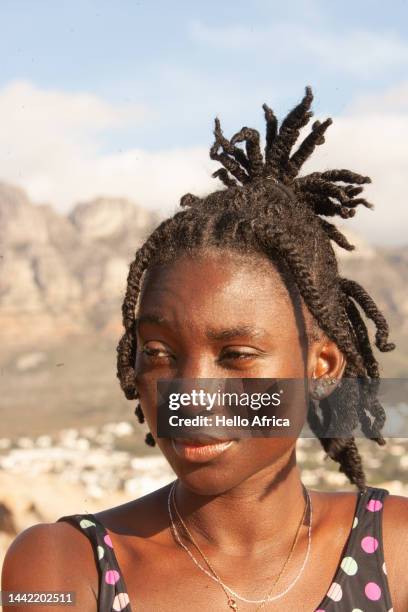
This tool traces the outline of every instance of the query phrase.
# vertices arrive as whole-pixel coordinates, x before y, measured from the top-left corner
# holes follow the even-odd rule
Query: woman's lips
[[[194,462],[201,463],[209,461],[225,452],[230,446],[234,444],[235,440],[219,440],[215,439],[209,440],[192,440],[185,438],[172,438],[172,445],[177,455],[183,459]]]

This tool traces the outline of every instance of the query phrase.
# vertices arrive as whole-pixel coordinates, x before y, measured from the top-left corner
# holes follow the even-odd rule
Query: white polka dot
[[[354,519],[353,523],[352,528],[355,528],[357,526],[358,522],[358,517],[356,517],[358,516],[354,517]]]
[[[87,519],[82,519],[79,524],[81,528],[85,529],[89,527],[96,527],[95,523]]]
[[[104,556],[104,548],[102,546],[98,545],[97,548],[98,559],[101,560]]]
[[[120,593],[114,598],[113,605],[113,610],[118,611],[120,611],[124,609],[129,603],[129,597],[127,593]]]
[[[354,558],[353,558],[349,556],[348,557],[344,557],[341,562],[341,567],[342,569],[347,575],[352,576],[356,574],[358,570],[358,565]]]
[[[341,600],[343,595],[341,585],[335,582],[334,581],[331,585],[327,594],[328,597],[334,601],[337,602]]]
[[[362,612],[364,611],[358,608],[353,608],[352,612]]]

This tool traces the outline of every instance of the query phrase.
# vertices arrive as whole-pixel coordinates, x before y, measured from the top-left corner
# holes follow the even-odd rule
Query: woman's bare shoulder
[[[384,499],[382,526],[384,545],[394,551],[396,546],[402,547],[407,546],[408,540],[408,497],[391,494],[387,494]],[[325,512],[329,510],[340,511],[344,509],[355,510],[359,493],[346,491],[339,492],[318,492],[317,494],[322,501]]]
[[[407,550],[408,540],[408,497],[390,494],[384,499],[383,518],[383,534],[384,546],[395,556],[398,551]]]
[[[72,608],[95,612],[96,607],[98,577],[92,550],[92,545],[75,527],[65,522],[54,523],[39,523],[29,527],[18,534],[7,550],[2,569],[2,590],[27,592],[38,591],[75,591],[77,604]],[[48,610],[49,606],[35,604],[35,610],[39,612]],[[19,606],[9,607],[14,612],[19,612]],[[27,612],[31,607],[25,604],[23,610]],[[7,611],[8,605],[3,608]]]
[[[388,580],[395,610],[408,610],[408,583],[406,579],[406,574],[405,557],[408,546],[408,497],[390,494],[384,500],[382,527],[383,537],[384,557]]]
[[[408,506],[408,496],[390,494],[386,496],[384,506],[384,518],[387,514],[387,516],[394,518],[398,520],[398,515],[402,514],[400,518],[402,521],[405,517],[405,522],[407,518]]]

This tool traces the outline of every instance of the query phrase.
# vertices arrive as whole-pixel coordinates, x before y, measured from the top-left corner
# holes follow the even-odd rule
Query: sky
[[[339,223],[378,245],[407,244],[408,210],[406,195],[408,124],[408,1],[394,0],[388,4],[376,0],[310,1],[238,0],[188,2],[173,0],[130,1],[72,0],[68,2],[3,0],[0,4],[2,35],[0,39],[0,180],[22,187],[35,203],[49,203],[61,212],[69,212],[75,204],[100,196],[125,198],[166,215],[176,211],[180,197],[187,192],[203,196],[222,185],[210,176],[219,166],[209,158],[214,118],[218,115],[227,138],[247,124],[265,134],[262,105],[265,101],[281,119],[302,98],[305,85],[311,85],[315,96],[313,107],[316,118],[332,117],[334,122],[327,132],[326,142],[305,165],[304,172],[346,167],[373,178],[365,193],[376,208],[359,210],[354,219]]]

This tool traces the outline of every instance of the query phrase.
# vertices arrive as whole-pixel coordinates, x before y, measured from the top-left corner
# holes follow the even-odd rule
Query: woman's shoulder
[[[90,544],[73,526],[65,522],[41,523],[30,526],[19,533],[9,546],[5,556],[2,571],[2,590],[27,592],[38,591],[72,591],[76,593],[77,604],[72,609],[94,611],[97,594],[98,577]],[[38,612],[49,609],[44,606],[36,606]],[[13,606],[13,611],[18,612],[19,607]]]
[[[408,583],[406,580],[406,568],[403,561],[408,547],[408,497],[397,495],[389,494],[384,501],[382,528],[383,541],[385,556],[393,560],[392,566],[396,573],[407,582],[407,594],[408,592]]]
[[[389,522],[391,528],[397,525],[408,531],[408,497],[399,495],[390,494],[386,496],[384,506],[384,521]]]
[[[379,522],[385,547],[395,554],[396,548],[402,548],[407,545],[408,537],[408,497],[392,494],[388,490],[381,487],[369,486],[365,498],[366,503],[362,506],[360,511],[366,511],[375,521],[377,513],[372,510],[380,511],[377,515],[382,518]],[[342,515],[348,511],[348,516],[352,512],[357,513],[359,497],[359,493],[348,491],[342,491],[338,492],[314,492],[320,497],[325,515],[328,519],[328,522],[332,522],[332,518],[331,514],[338,512]]]
[[[405,556],[408,545],[408,497],[391,494],[388,490],[381,487],[369,486],[364,499],[364,504],[361,504],[360,513],[365,515],[366,520],[362,522],[364,531],[360,534],[362,538],[369,535],[378,541],[378,546],[382,547],[384,557],[387,580],[393,603],[394,610],[408,610],[408,582],[406,578]],[[353,492],[347,495],[352,496]]]
[[[356,532],[352,546],[360,547],[362,541],[368,535],[378,541],[378,546],[382,547],[385,563],[385,569],[379,567],[379,573],[385,571],[394,610],[408,610],[408,583],[406,579],[405,554],[408,547],[408,497],[391,494],[388,490],[381,487],[370,486],[364,495],[349,491],[325,492],[315,492],[315,499],[320,500],[321,522],[325,535],[323,539],[327,540],[328,534],[332,536],[335,528],[337,537],[347,538],[349,544],[351,533]]]
[[[408,585],[405,561],[406,552],[408,548],[408,497],[390,494],[385,498],[383,512],[382,528],[384,555],[387,572],[387,577],[391,592],[395,610],[408,610]]]
[[[27,560],[35,560],[37,568],[41,564],[52,563],[53,567],[72,569],[78,573],[82,572],[82,560],[90,568],[95,568],[95,561],[92,554],[93,544],[89,538],[83,536],[88,534],[85,529],[81,529],[81,522],[85,526],[87,521],[95,519],[98,523],[120,535],[136,528],[142,532],[147,530],[153,519],[164,519],[166,515],[159,512],[167,495],[168,485],[137,499],[118,506],[108,508],[95,513],[77,513],[61,516],[56,522],[38,523],[27,528],[20,532],[12,542],[7,550],[4,562],[4,567],[16,574],[18,569],[22,570],[31,565]],[[79,565],[78,558],[82,559]]]
[[[10,562],[16,559],[34,560],[38,562],[42,559],[52,558],[56,564],[70,563],[69,562],[73,552],[78,553],[78,546],[81,552],[85,552],[90,547],[73,526],[65,522],[55,522],[53,523],[37,523],[25,529],[18,534],[12,542],[9,547],[6,554],[5,560]]]

